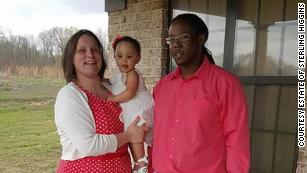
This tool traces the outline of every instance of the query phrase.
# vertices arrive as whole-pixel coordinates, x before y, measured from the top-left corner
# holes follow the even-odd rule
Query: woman
[[[121,111],[119,104],[111,102],[106,99],[110,93],[105,86],[100,83],[106,68],[106,63],[103,58],[102,46],[95,34],[87,30],[80,30],[71,37],[65,48],[62,63],[64,74],[67,84],[59,92],[56,99],[55,108],[55,121],[60,138],[62,149],[62,155],[57,169],[57,173],[79,172],[104,173],[126,173],[131,172],[131,163],[128,151],[127,143],[140,143],[144,140],[145,129],[136,125],[139,119],[134,120],[124,133],[124,127],[119,118]]]

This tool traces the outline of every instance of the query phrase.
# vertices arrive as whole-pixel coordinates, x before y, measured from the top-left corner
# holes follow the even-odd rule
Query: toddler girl
[[[126,129],[133,120],[138,116],[140,116],[139,126],[144,125],[145,121],[151,128],[153,124],[153,108],[154,102],[152,97],[150,93],[145,86],[143,78],[140,72],[135,68],[136,64],[140,61],[141,57],[141,52],[140,43],[135,39],[131,37],[127,36],[120,37],[118,36],[115,40],[112,45],[114,52],[114,57],[120,72],[116,74],[110,79],[111,85],[111,90],[113,95],[108,95],[108,100],[115,102],[119,102],[123,110],[121,119],[123,120],[125,129]],[[143,143],[135,144],[130,143],[130,148],[135,164],[133,170],[138,173],[143,173],[147,171],[147,165],[148,161],[145,155],[144,145]],[[150,130],[147,135],[145,140],[148,145],[152,145],[152,135]]]

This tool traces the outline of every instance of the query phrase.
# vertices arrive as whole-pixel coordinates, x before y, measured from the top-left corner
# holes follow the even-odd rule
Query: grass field
[[[54,122],[53,106],[56,94],[60,87],[64,85],[64,80],[59,80],[28,77],[21,77],[0,75],[0,173],[50,173],[54,171],[60,156],[60,145]]]

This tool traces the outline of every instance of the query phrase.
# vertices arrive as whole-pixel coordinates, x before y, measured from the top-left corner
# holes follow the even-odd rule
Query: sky
[[[89,29],[95,32],[98,28],[102,28],[103,31],[107,31],[108,23],[108,14],[104,10],[104,0],[5,0],[1,2],[0,11],[0,27],[6,29],[10,29],[14,35],[32,35],[36,36],[40,32],[51,28],[56,26],[63,27],[75,27],[85,29]]]

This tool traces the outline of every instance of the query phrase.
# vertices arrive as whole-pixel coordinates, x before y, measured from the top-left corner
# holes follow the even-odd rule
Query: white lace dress
[[[153,109],[154,103],[153,98],[151,94],[146,87],[144,83],[144,80],[141,74],[138,70],[135,70],[137,73],[139,77],[139,84],[137,92],[135,97],[126,102],[120,103],[120,107],[121,106],[123,111],[121,116],[121,120],[122,120],[124,124],[125,130],[127,130],[127,128],[131,123],[138,115],[141,119],[138,124],[139,126],[141,125],[146,121],[148,122],[151,128],[151,129],[147,134],[146,139],[146,143],[149,145],[153,144],[152,143],[152,138],[153,116]],[[118,72],[114,74],[110,80],[111,84],[111,91],[113,95],[117,95],[126,90],[126,87],[127,73]]]

